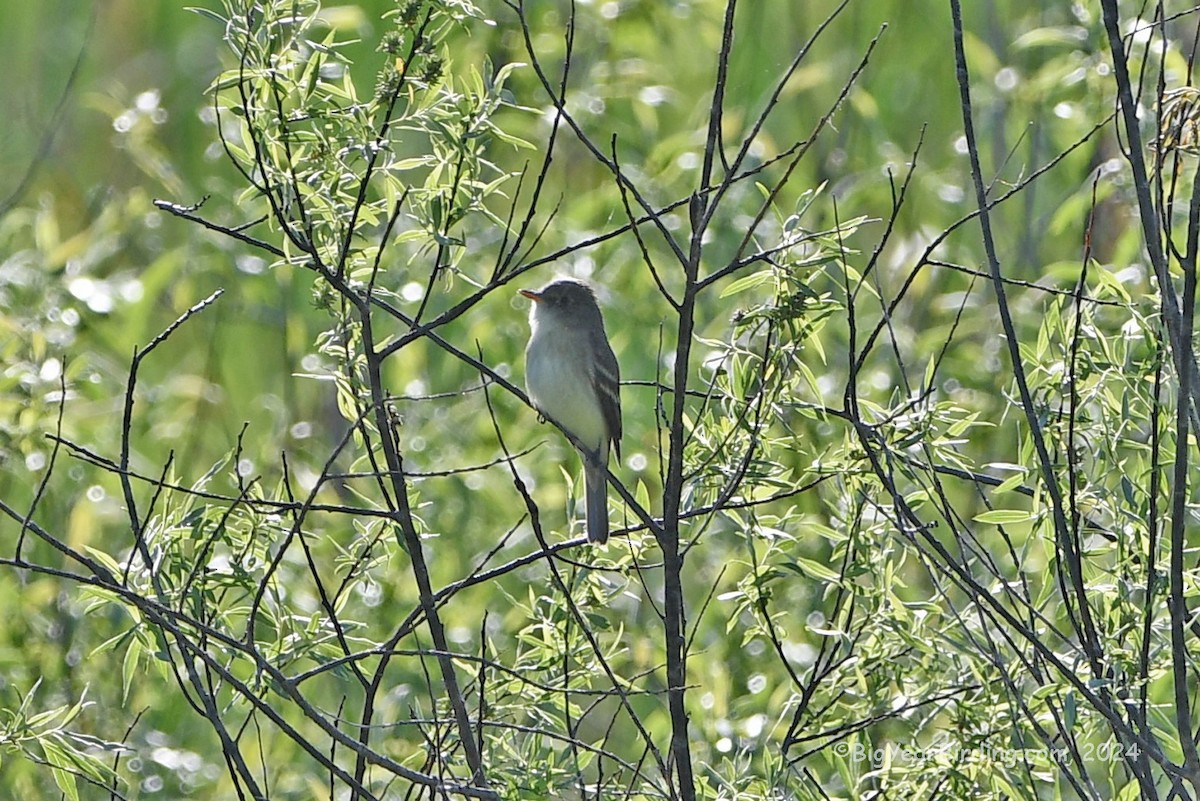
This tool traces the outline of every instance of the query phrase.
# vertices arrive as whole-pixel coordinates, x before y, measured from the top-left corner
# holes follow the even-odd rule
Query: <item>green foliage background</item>
[[[63,437],[114,459],[129,356],[188,308],[220,287],[226,294],[145,364],[134,424],[133,469],[153,477],[173,453],[173,475],[189,486],[215,466],[212,489],[237,493],[237,473],[274,488],[281,479],[280,453],[303,486],[346,430],[331,383],[314,377],[331,365],[315,343],[330,321],[314,301],[312,275],[288,266],[273,268],[245,245],[164,214],[152,199],[190,205],[208,197],[203,214],[228,226],[245,222],[243,184],[218,143],[208,86],[236,61],[213,20],[172,3],[0,0],[12,68],[0,91],[7,132],[0,146],[0,358],[0,500],[27,510],[48,466],[64,382]],[[1053,352],[1069,334],[1063,304],[1077,282],[1093,203],[1090,250],[1109,295],[1131,306],[1142,330],[1153,330],[1153,303],[1137,313],[1138,298],[1153,296],[1111,125],[1093,133],[1115,107],[1097,3],[968,2],[966,39],[985,174],[1000,194],[1063,153],[1056,167],[994,212],[1005,275],[1065,293],[1014,292],[1014,313],[1051,403]],[[710,765],[708,797],[757,797],[784,770],[769,754],[793,688],[761,665],[768,647],[757,608],[760,566],[772,567],[771,604],[800,664],[818,645],[829,571],[850,529],[877,525],[864,558],[886,598],[854,690],[867,702],[926,697],[969,682],[973,666],[945,674],[951,637],[934,579],[862,509],[830,515],[827,494],[802,492],[773,522],[794,547],[785,560],[769,542],[749,546],[738,516],[715,519],[688,565],[695,683],[720,690],[700,696],[692,712],[698,759]],[[921,146],[908,198],[875,276],[881,296],[894,297],[926,244],[973,210],[946,4],[874,0],[851,3],[787,86],[755,154],[767,160],[815,127],[877,36],[868,66],[795,174],[781,209],[824,186],[804,225],[816,231],[859,216],[872,218],[844,242],[861,269],[891,212],[894,188]],[[68,728],[133,746],[126,798],[230,796],[214,738],[179,694],[163,663],[102,646],[127,629],[129,620],[51,577],[4,569],[0,574],[0,708],[56,709],[89,699]],[[693,190],[725,4],[708,0],[580,2],[571,106],[598,142],[616,141],[621,162],[642,177],[655,207],[683,199]],[[890,320],[908,378],[919,382],[936,355],[941,418],[899,420],[895,429],[938,433],[937,446],[967,466],[1014,461],[1024,431],[1010,407],[1006,354],[983,279],[954,267],[985,270],[976,224],[953,231]],[[493,461],[499,455],[475,374],[431,347],[418,347],[389,363],[389,385],[398,396],[468,392],[456,400],[403,406],[409,468],[432,472]],[[523,516],[505,469],[420,481],[420,516],[438,586],[462,577]],[[664,375],[659,340],[667,312],[643,269],[635,241],[624,236],[517,283],[538,286],[557,270],[597,279],[624,379],[648,382]],[[834,2],[744,1],[731,73],[727,134],[743,132],[795,51],[831,13]],[[533,622],[558,620],[543,568],[531,568],[468,591],[445,611],[453,642],[468,652],[481,650],[478,609],[488,609],[488,648],[540,661]],[[62,450],[40,503],[39,522],[77,548],[120,552],[130,532],[112,474]],[[612,179],[576,143],[563,140],[545,193],[563,203],[538,252],[547,252],[625,221]],[[514,450],[542,444],[529,471],[548,526],[567,535],[568,488],[557,464],[575,469],[568,447],[511,398],[497,397],[498,414]],[[520,383],[526,302],[500,291],[448,327],[445,334]],[[376,45],[392,2],[366,0],[326,8],[325,19],[347,46],[359,97],[369,97],[387,57]],[[618,627],[629,669],[659,664],[661,644],[636,636],[657,622],[623,560],[614,557],[607,580],[624,589],[593,610],[597,627]],[[654,389],[634,384],[624,389],[623,481],[658,503]],[[475,23],[452,40],[450,71],[522,61],[520,33],[502,4],[480,3],[495,25]],[[801,355],[814,380],[796,385],[798,405],[838,406],[847,377],[848,329],[831,322]],[[384,556],[352,601],[378,637],[415,598],[401,552]],[[803,414],[804,447],[776,456],[798,476],[855,462],[854,444],[842,424]],[[538,144],[546,135],[545,98],[525,67],[507,82],[515,104],[498,121],[510,135]],[[10,730],[0,749],[0,797],[56,797],[51,771],[16,756],[21,734]],[[1115,374],[1146,375],[1154,355],[1135,343],[1097,367],[1096,397],[1137,406],[1139,387],[1121,388]],[[895,358],[880,345],[858,378],[880,409],[901,407],[907,393]],[[704,300],[697,337],[715,353],[752,293]],[[565,3],[531,3],[537,45],[548,59],[561,55]],[[960,731],[1003,731],[1015,713],[987,706],[944,713]],[[415,663],[399,672],[380,712],[402,718],[423,676]],[[322,797],[320,774],[301,772],[278,779],[279,798]],[[1127,456],[1097,442],[1098,505]],[[338,564],[337,542],[360,536],[338,520],[314,544],[319,558]],[[747,222],[735,213],[714,223],[714,253],[732,249]],[[531,153],[497,140],[488,153],[503,169],[519,169]],[[966,518],[988,510],[970,486],[950,490]],[[288,742],[269,739],[268,765],[299,759]],[[435,312],[453,305],[462,287],[448,281],[432,302]],[[513,762],[546,760],[555,748],[525,744]],[[898,743],[922,726],[910,720],[881,726]],[[0,539],[6,557],[21,527],[4,519]],[[1023,531],[1020,545],[1044,564],[1052,559]],[[398,268],[391,281],[398,291],[423,276]],[[815,272],[815,293],[837,293],[831,277]],[[1172,49],[1166,71],[1182,81],[1183,61]],[[1104,792],[1128,792],[1134,783],[1117,774]],[[496,243],[469,239],[465,260]],[[863,313],[864,331],[881,317],[878,306]],[[54,555],[30,544],[38,562],[54,564]],[[328,698],[351,690],[331,679]],[[1011,507],[1040,511],[1022,496]]]

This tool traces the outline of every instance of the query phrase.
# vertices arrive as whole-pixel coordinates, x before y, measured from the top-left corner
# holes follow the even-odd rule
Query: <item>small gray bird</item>
[[[610,444],[620,459],[619,445],[622,432],[619,390],[619,367],[606,335],[602,316],[593,291],[587,283],[572,279],[558,279],[537,291],[521,290],[520,294],[533,301],[530,314],[531,336],[526,351],[526,387],[532,403],[541,414],[572,434],[587,450],[581,452],[584,468],[588,540],[603,545],[609,538],[606,475]]]

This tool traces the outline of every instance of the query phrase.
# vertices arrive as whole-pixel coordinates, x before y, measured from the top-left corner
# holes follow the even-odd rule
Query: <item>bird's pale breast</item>
[[[593,379],[590,373],[587,343],[572,335],[551,336],[542,330],[536,330],[528,345],[526,353],[526,382],[531,401],[541,413],[557,422],[590,448],[598,450],[605,444],[606,424],[592,383]]]

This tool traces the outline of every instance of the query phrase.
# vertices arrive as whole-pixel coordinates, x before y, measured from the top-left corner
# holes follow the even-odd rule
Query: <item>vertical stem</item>
[[[684,418],[690,374],[690,352],[695,323],[696,299],[700,288],[698,279],[704,233],[716,203],[706,204],[703,198],[711,184],[716,159],[721,153],[721,122],[729,59],[733,44],[734,18],[737,0],[727,0],[721,47],[719,54],[699,191],[692,195],[689,204],[691,235],[687,258],[683,262],[685,285],[678,311],[677,342],[673,374],[674,390],[669,433],[669,454],[664,496],[663,532],[660,543],[664,556],[665,587],[664,594],[665,635],[667,650],[668,703],[672,725],[671,752],[680,796],[685,801],[692,801],[696,798],[688,732],[688,717],[685,704],[687,673],[686,614],[682,582],[683,558],[678,544],[683,486],[683,455],[686,442]]]
[[[1188,238],[1185,256],[1181,264],[1185,276],[1182,300],[1181,350],[1176,361],[1179,367],[1179,386],[1176,413],[1176,443],[1174,463],[1170,541],[1168,607],[1169,611],[1176,722],[1188,779],[1200,795],[1200,757],[1193,734],[1188,665],[1190,660],[1185,635],[1185,623],[1190,617],[1184,593],[1184,564],[1186,505],[1188,493],[1189,461],[1189,398],[1195,377],[1193,367],[1192,338],[1196,289],[1196,259],[1200,233],[1200,182],[1200,166],[1197,167],[1189,211]]]
[[[1162,299],[1161,306],[1172,357],[1180,381],[1176,420],[1176,446],[1172,494],[1168,602],[1178,737],[1184,754],[1184,774],[1200,796],[1200,761],[1192,727],[1187,669],[1188,656],[1184,628],[1188,614],[1183,585],[1187,480],[1187,454],[1190,424],[1197,422],[1198,384],[1195,379],[1195,367],[1192,337],[1196,283],[1196,262],[1198,231],[1200,227],[1200,188],[1194,188],[1189,213],[1188,241],[1183,268],[1185,279],[1183,299],[1178,298],[1167,266],[1167,257],[1161,242],[1159,222],[1164,214],[1155,206],[1150,191],[1150,182],[1144,160],[1139,118],[1123,42],[1119,28],[1120,18],[1116,0],[1101,0],[1105,28],[1113,58],[1114,73],[1128,146],[1127,159],[1132,170],[1147,253],[1154,270]]]
[[[1061,596],[1068,609],[1073,601],[1078,606],[1079,620],[1071,619],[1094,677],[1106,678],[1106,658],[1091,611],[1082,564],[1082,554],[1074,538],[1066,516],[1064,499],[1023,365],[1019,340],[1012,317],[995,245],[973,120],[969,72],[964,48],[961,4],[959,0],[950,0],[954,35],[955,56],[965,136],[978,209],[981,234],[994,293],[1021,405],[1036,454],[1045,491],[1050,500],[1053,525],[1058,546],[1062,550],[1070,584],[1070,593],[1064,585]],[[1107,690],[1101,687],[1101,696],[1107,698]]]
[[[666,484],[664,488],[664,510],[663,531],[660,542],[663,553],[665,578],[664,595],[665,633],[667,652],[668,699],[672,728],[670,751],[676,774],[680,796],[685,801],[694,801],[695,793],[688,734],[688,717],[685,705],[685,690],[687,683],[686,614],[682,583],[683,557],[680,551],[680,522],[683,487],[683,454],[686,437],[683,421],[686,403],[686,389],[689,379],[690,347],[693,334],[700,245],[699,236],[693,236],[690,257],[685,265],[685,288],[680,306],[673,380],[674,391],[669,434],[669,451]],[[699,196],[692,196],[693,208],[700,207]]]

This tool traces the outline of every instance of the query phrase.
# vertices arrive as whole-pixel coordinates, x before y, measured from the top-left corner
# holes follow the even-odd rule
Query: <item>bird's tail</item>
[[[603,465],[593,463],[592,459],[584,457],[584,470],[588,541],[597,544],[605,544],[609,539],[606,473]]]

